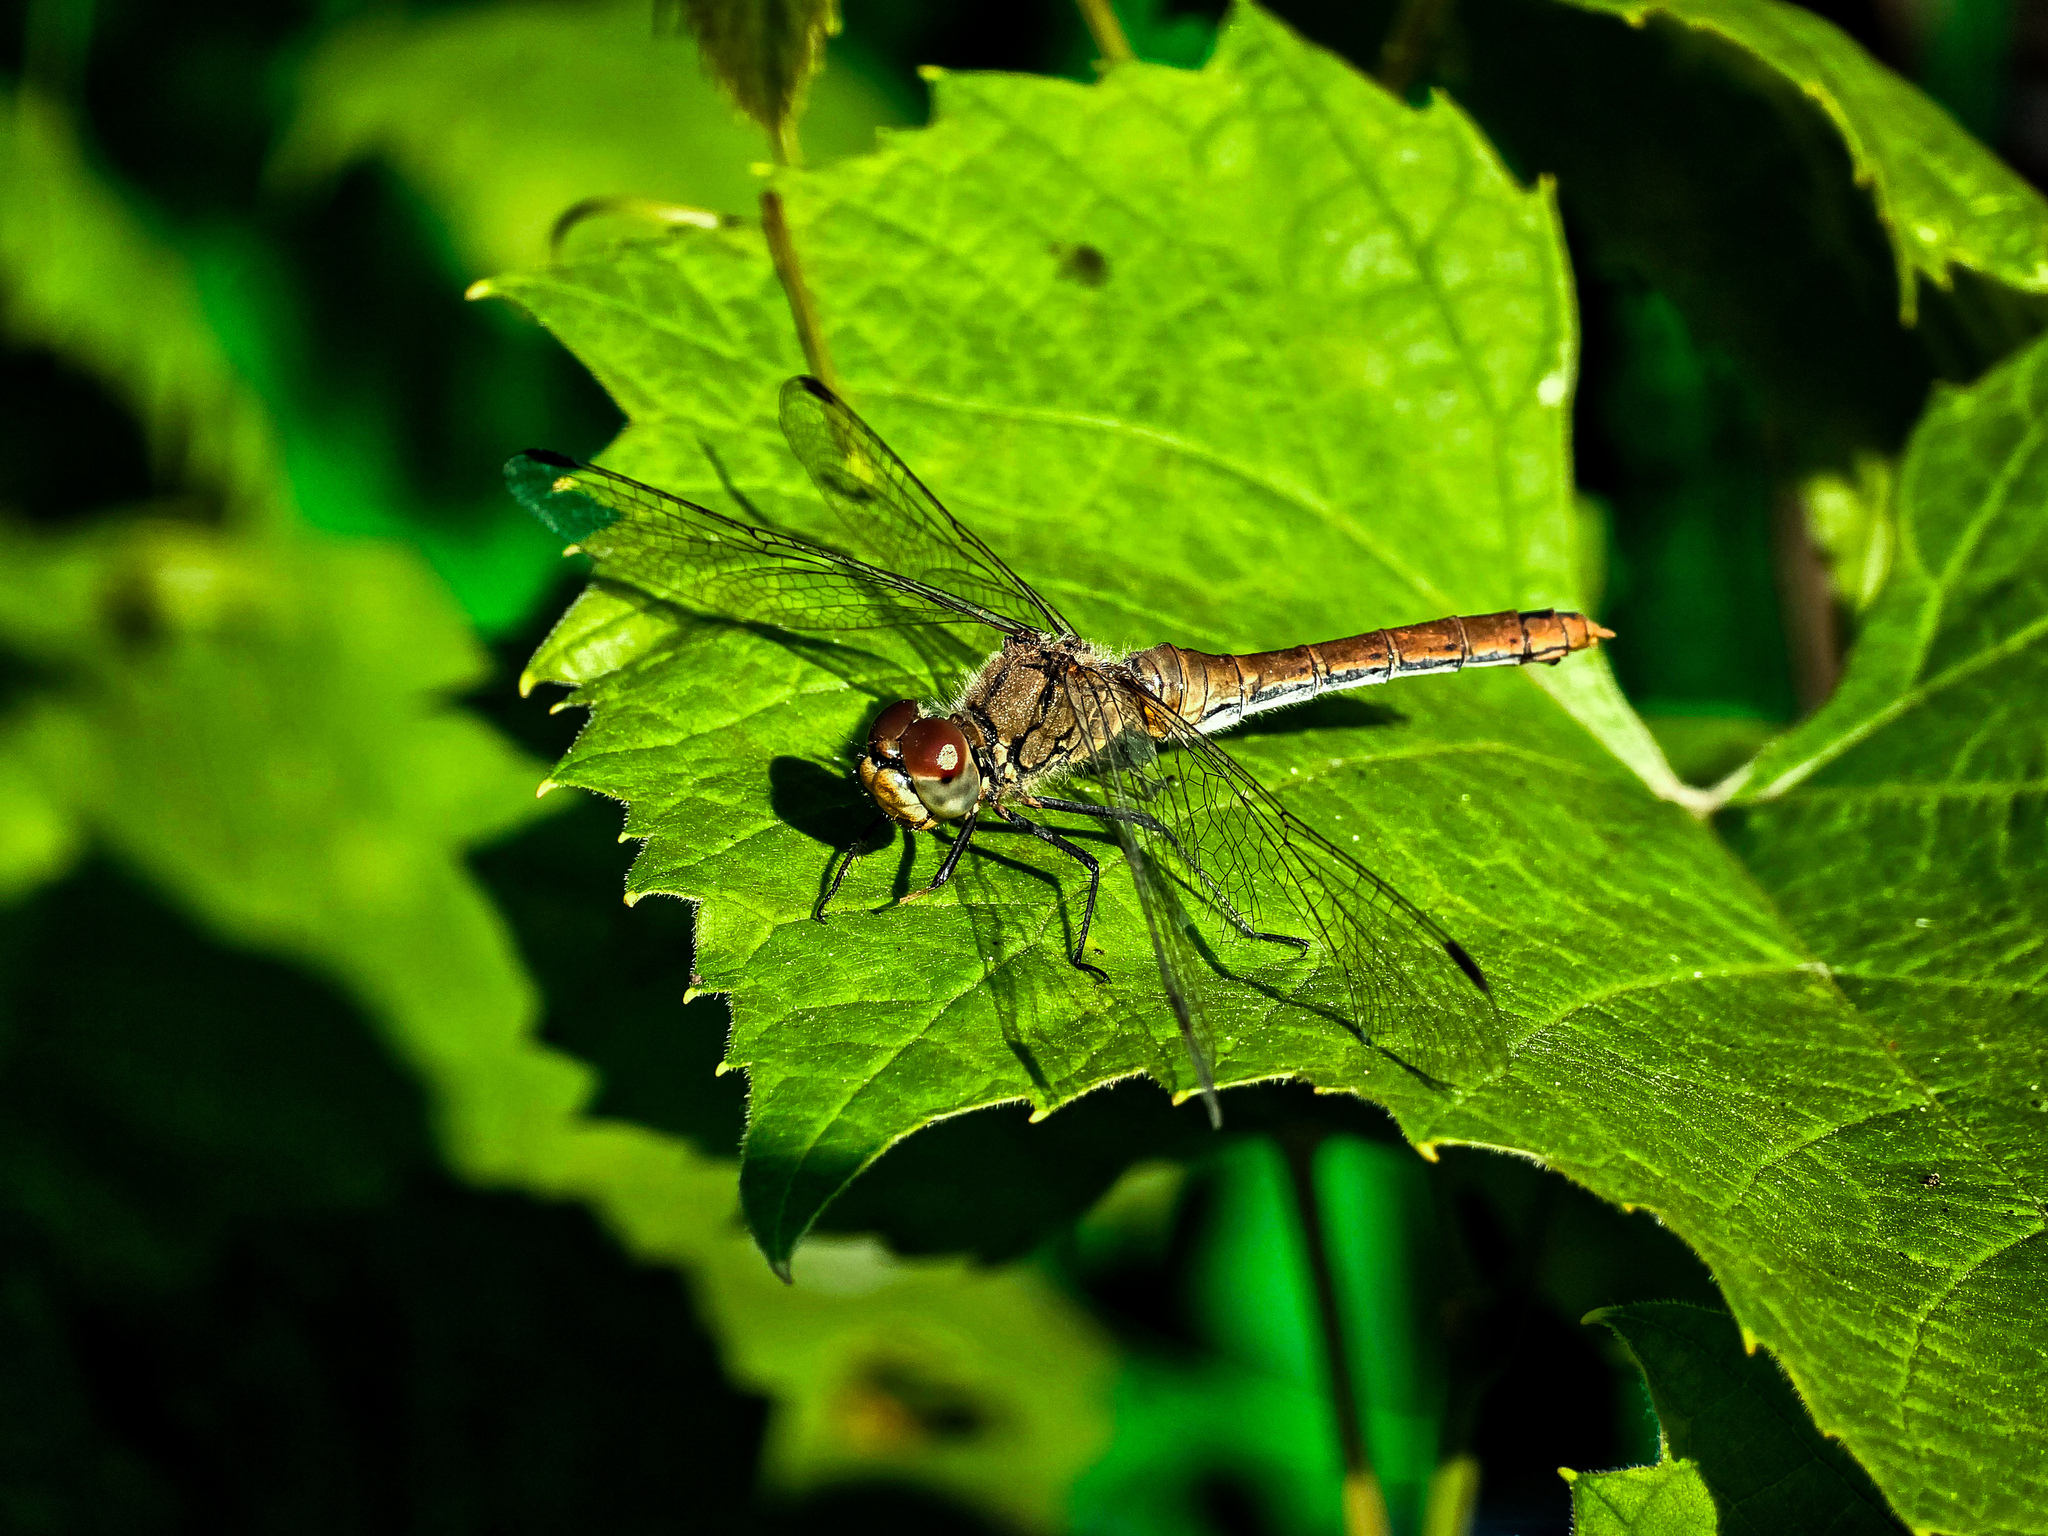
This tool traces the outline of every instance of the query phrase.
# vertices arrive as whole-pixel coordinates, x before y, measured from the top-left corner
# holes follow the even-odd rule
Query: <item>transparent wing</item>
[[[1187,865],[1175,852],[1173,830],[1148,814],[1158,775],[1156,750],[1150,736],[1127,715],[1133,700],[1109,673],[1085,669],[1070,680],[1070,694],[1085,740],[1102,744],[1090,763],[1093,778],[1105,793],[1111,826],[1123,851],[1146,922],[1165,995],[1175,1018],[1212,1126],[1221,1129],[1222,1119],[1213,1073],[1216,1054],[1208,994],[1215,980],[1198,953],[1192,925],[1170,873],[1176,863]]]
[[[1070,635],[1074,632],[1063,617],[942,504],[844,401],[818,380],[802,375],[785,382],[780,397],[780,421],[793,452],[845,526],[848,546],[878,565],[955,594],[988,611],[1003,614],[1023,628]]]
[[[1441,1081],[1483,1045],[1496,1011],[1478,965],[1442,926],[1364,864],[1308,825],[1237,763],[1218,743],[1189,727],[1131,678],[1107,669],[1089,669],[1079,687],[1094,697],[1088,712],[1103,723],[1102,747],[1087,766],[1107,812],[1125,827],[1159,887],[1158,870],[1173,869],[1180,888],[1207,905],[1242,936],[1306,940],[1310,977],[1295,1000],[1337,1018],[1365,1040],[1421,1074]],[[1193,998],[1198,1023],[1210,966],[1193,957],[1192,941],[1179,948],[1157,946],[1169,991]],[[1140,901],[1151,899],[1140,876]],[[1191,962],[1205,974],[1188,975]]]
[[[801,537],[735,519],[608,470],[542,451],[529,451],[510,460],[505,471],[513,494],[543,523],[596,561],[599,575],[698,611],[800,631],[983,626],[1008,635],[1023,628],[1017,621],[972,600]]]

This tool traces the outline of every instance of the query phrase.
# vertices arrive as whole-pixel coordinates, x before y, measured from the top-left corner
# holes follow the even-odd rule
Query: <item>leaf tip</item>
[[[491,279],[479,279],[472,283],[464,292],[465,301],[477,301],[497,295],[498,291]]]
[[[1434,1164],[1439,1161],[1438,1147],[1440,1143],[1434,1140],[1430,1140],[1413,1144],[1419,1155],[1427,1161]]]
[[[522,699],[530,697],[534,688],[541,679],[530,669],[522,672],[518,680],[518,693]]]
[[[1577,1470],[1566,1467],[1560,1467],[1556,1469],[1558,1475],[1568,1484],[1575,1482],[1580,1475]]]
[[[623,902],[629,908],[634,907],[645,893],[643,892],[627,891],[623,896]]]
[[[543,798],[554,789],[559,787],[558,783],[551,778],[545,778],[536,786],[535,799]]]

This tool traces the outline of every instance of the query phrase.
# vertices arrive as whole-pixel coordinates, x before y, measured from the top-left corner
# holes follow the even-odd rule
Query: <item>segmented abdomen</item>
[[[1452,617],[1276,651],[1216,656],[1164,643],[1129,657],[1127,663],[1163,703],[1206,733],[1227,729],[1248,715],[1301,702],[1330,691],[1373,685],[1400,678],[1485,666],[1554,664],[1575,651],[1588,649],[1613,634],[1576,611],[1539,610]]]

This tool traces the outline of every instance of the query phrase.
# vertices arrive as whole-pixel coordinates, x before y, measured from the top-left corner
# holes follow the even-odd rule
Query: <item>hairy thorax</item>
[[[966,689],[954,716],[994,769],[997,790],[1024,790],[1077,768],[1111,739],[1120,727],[1118,701],[1096,685],[1077,693],[1074,683],[1099,669],[1122,671],[1120,663],[1071,638],[1012,641],[988,661]]]

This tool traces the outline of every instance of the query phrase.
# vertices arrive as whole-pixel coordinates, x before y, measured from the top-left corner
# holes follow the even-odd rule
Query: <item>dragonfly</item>
[[[930,883],[900,899],[914,902],[946,887],[979,833],[999,826],[1037,840],[1074,862],[1087,881],[1066,961],[1100,983],[1111,979],[1087,950],[1105,871],[1065,818],[1085,818],[1118,844],[1149,934],[1156,970],[1212,1125],[1221,1126],[1210,1021],[1229,976],[1191,913],[1293,960],[1316,951],[1341,1023],[1368,1044],[1395,1025],[1492,1010],[1491,983],[1473,955],[1431,914],[1296,812],[1214,739],[1250,717],[1340,691],[1471,668],[1556,663],[1613,635],[1579,612],[1549,609],[1448,617],[1273,651],[1216,655],[1166,642],[1130,654],[1093,644],[944,505],[832,389],[807,375],[782,386],[778,416],[790,448],[845,531],[839,542],[773,527],[719,469],[719,476],[748,519],[716,511],[596,465],[537,449],[513,457],[505,472],[517,500],[595,565],[595,575],[687,610],[801,634],[886,629],[951,639],[969,674],[952,701],[895,700],[879,710],[855,755],[854,775],[878,814],[826,867],[813,915],[823,921],[848,872],[881,831],[938,834],[947,843]]]

